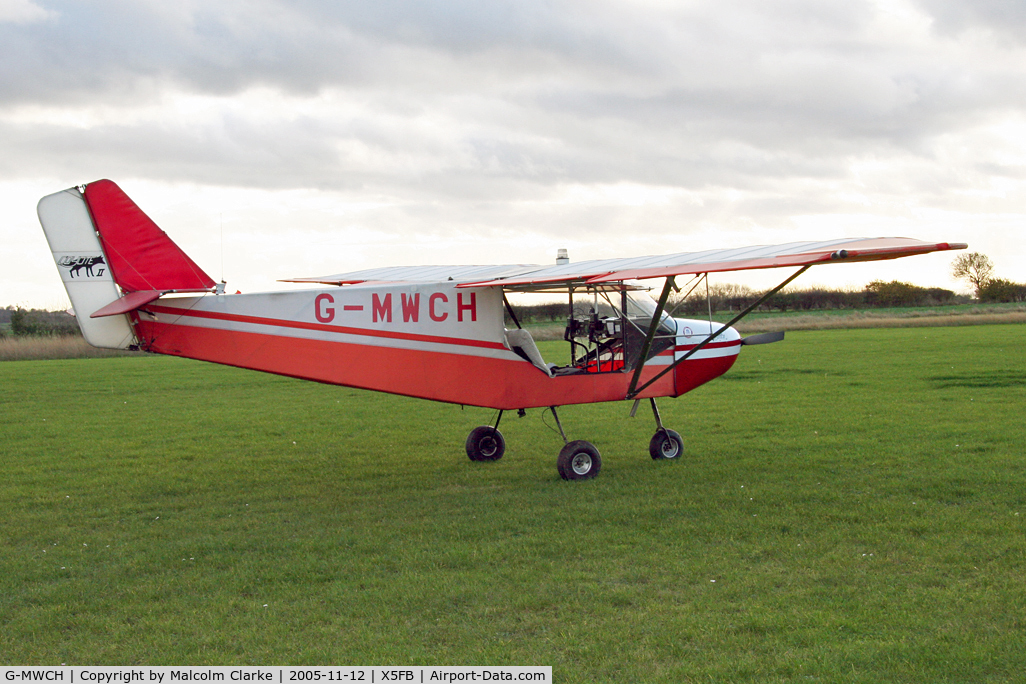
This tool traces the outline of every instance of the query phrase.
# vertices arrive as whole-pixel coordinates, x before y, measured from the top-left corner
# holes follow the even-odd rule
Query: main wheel
[[[667,429],[659,429],[653,436],[650,442],[649,448],[651,457],[656,460],[671,460],[678,459],[683,454],[684,446],[681,436],[675,431]]]
[[[601,468],[601,457],[596,447],[587,441],[577,440],[564,445],[557,458],[557,468],[561,477],[565,480],[577,480],[593,478],[598,474]]]
[[[469,458],[473,461],[492,461],[500,459],[503,455],[505,450],[505,442],[503,436],[496,428],[489,426],[480,426],[471,431],[466,442],[466,451]]]

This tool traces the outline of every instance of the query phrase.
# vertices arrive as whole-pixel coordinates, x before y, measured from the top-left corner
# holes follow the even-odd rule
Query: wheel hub
[[[583,475],[589,472],[592,467],[592,460],[591,456],[585,453],[577,453],[572,460],[571,466],[575,473],[579,475]]]

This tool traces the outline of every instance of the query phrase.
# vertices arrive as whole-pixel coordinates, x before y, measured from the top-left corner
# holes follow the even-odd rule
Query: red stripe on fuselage
[[[155,305],[145,307],[146,311],[165,314],[270,326],[320,331],[326,332],[422,342],[467,346],[501,350],[506,349],[501,343],[461,338],[456,338],[358,328],[262,317]]]
[[[712,342],[704,346],[703,349],[712,349],[729,347],[734,346],[741,347],[741,340],[732,340],[734,341],[720,342]],[[688,345],[678,345],[674,347],[674,352],[685,352],[695,348],[699,343]]]
[[[632,374],[620,372],[549,377],[520,358],[506,359],[273,335],[142,320],[136,321],[137,334],[147,350],[311,380],[440,401],[509,410],[514,409],[623,400]],[[689,360],[648,388],[640,397],[677,396],[674,376],[684,371],[693,383],[698,378],[710,379],[726,371],[737,356]],[[643,371],[642,383],[662,369],[652,365]]]

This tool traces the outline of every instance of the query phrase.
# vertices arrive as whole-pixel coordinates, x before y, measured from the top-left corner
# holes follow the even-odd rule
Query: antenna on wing
[[[215,285],[215,293],[219,295],[224,293],[226,284],[224,273],[224,250],[223,227],[223,212],[219,212],[220,241],[220,265],[221,275],[220,282]]]

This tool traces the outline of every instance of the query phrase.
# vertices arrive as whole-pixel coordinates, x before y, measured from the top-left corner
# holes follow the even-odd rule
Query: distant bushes
[[[979,289],[978,295],[981,302],[994,302],[998,303],[1017,302],[1022,302],[1026,301],[1026,284],[1015,283],[1006,279],[994,278],[985,282]]]
[[[30,336],[77,336],[81,334],[76,321],[73,317],[64,312],[55,312],[36,309],[24,309],[20,307],[7,307],[0,310],[0,335],[5,328],[7,333],[15,337]]]
[[[956,279],[965,280],[973,286],[978,300],[984,303],[1010,303],[1026,301],[1026,284],[1020,284],[1005,279],[993,277],[994,265],[990,258],[983,254],[976,252],[960,254],[952,263],[952,276]]]
[[[123,356],[134,353],[118,350],[92,348],[83,338],[74,317],[62,311],[55,312],[17,307],[0,308],[0,362],[8,361],[88,358]]]
[[[953,291],[940,288],[925,288],[899,281],[873,281],[860,290],[817,288],[791,289],[776,293],[759,307],[759,311],[808,311],[933,306],[966,303],[968,298],[957,296]],[[710,287],[708,305],[704,292],[696,292],[685,300],[679,310],[691,315],[706,313],[711,303],[713,313],[720,311],[740,311],[756,301],[760,294],[744,286],[727,285]]]
[[[551,302],[529,305],[511,305],[514,312],[521,323],[535,323],[548,322],[566,319],[568,303],[567,301],[561,301],[559,302]]]
[[[877,280],[868,284],[863,291],[867,306],[874,307],[933,306],[956,304],[965,299],[957,297],[953,291],[940,288],[925,288],[900,281],[894,281],[886,282]]]

